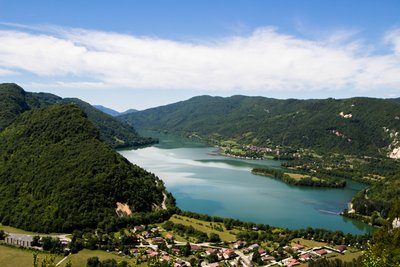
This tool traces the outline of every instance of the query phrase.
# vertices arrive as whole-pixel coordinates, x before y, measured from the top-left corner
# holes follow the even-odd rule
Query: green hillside
[[[382,99],[365,98],[310,100],[298,100],[294,99],[282,100],[260,97],[234,96],[228,98],[204,96],[199,96],[188,100],[165,106],[150,109],[122,116],[120,118],[130,123],[138,129],[165,131],[185,135],[196,134],[208,140],[215,140],[219,141],[232,139],[242,144],[250,144],[262,147],[276,147],[309,148],[321,153],[328,152],[369,155],[387,155],[389,151],[389,146],[394,140],[389,134],[400,130],[400,111],[398,103]]]
[[[4,224],[28,230],[43,232],[51,232],[70,231],[87,227],[96,227],[101,223],[117,217],[115,210],[118,202],[127,203],[134,213],[151,211],[160,206],[163,199],[162,193],[165,189],[162,182],[156,177],[137,166],[130,163],[99,139],[99,132],[76,105],[57,104],[45,108],[35,109],[23,113],[9,126],[0,133],[0,221]]]
[[[73,103],[78,105],[86,114],[89,120],[97,127],[100,132],[100,138],[116,148],[130,147],[151,144],[156,141],[152,139],[139,136],[133,127],[114,118],[100,111],[84,101],[74,98],[66,98],[64,99],[55,95],[46,93],[33,93],[25,92],[22,88],[15,84],[0,84],[0,131],[12,123],[16,119],[18,115],[28,110],[36,108],[43,107],[59,103]]]

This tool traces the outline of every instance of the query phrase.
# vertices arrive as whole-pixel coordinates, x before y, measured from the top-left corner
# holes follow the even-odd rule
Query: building
[[[234,258],[236,255],[235,251],[232,249],[226,249],[227,250],[224,250],[223,255],[224,259],[227,259],[225,260],[229,259]]]
[[[28,235],[16,234],[9,233],[7,237],[5,239],[5,243],[12,245],[19,246],[28,247],[32,247],[33,240],[33,236]]]

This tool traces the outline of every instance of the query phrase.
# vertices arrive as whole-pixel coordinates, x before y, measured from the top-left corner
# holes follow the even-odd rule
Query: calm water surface
[[[173,193],[177,201],[177,206],[183,210],[204,213],[214,216],[237,218],[243,221],[249,221],[294,229],[310,227],[323,228],[359,234],[369,232],[372,228],[365,224],[344,218],[336,214],[342,211],[355,193],[366,186],[355,181],[348,181],[345,189],[326,189],[291,186],[275,179],[251,174],[251,169],[256,166],[266,166],[279,168],[281,162],[270,160],[241,160],[217,155],[214,148],[185,139],[169,135],[157,135],[161,142],[157,145],[136,150],[120,151],[120,153],[130,161],[154,173],[164,181],[168,190]]]

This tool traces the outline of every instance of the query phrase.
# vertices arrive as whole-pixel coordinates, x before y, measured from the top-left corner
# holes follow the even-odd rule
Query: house
[[[180,255],[181,254],[181,250],[177,248],[172,248],[171,251],[176,255]]]
[[[291,247],[296,251],[298,251],[305,248],[306,247],[300,244],[296,244]]]
[[[138,226],[135,226],[133,229],[135,233],[137,232],[141,232],[145,230],[145,227],[142,225]]]
[[[347,246],[343,245],[340,245],[336,247],[337,251],[341,253],[343,253],[347,250]]]
[[[223,255],[224,259],[227,259],[225,260],[229,259],[234,258],[236,255],[235,251],[232,249],[226,249],[227,250],[224,250]]]
[[[247,242],[245,241],[238,241],[234,244],[234,248],[239,249],[244,247],[245,245],[246,247]]]
[[[259,245],[257,244],[253,244],[248,247],[249,251],[254,251],[258,249],[259,247]]]
[[[293,258],[290,258],[286,259],[282,261],[285,265],[290,267],[292,266],[296,266],[301,264],[300,262]]]
[[[164,261],[169,262],[171,259],[171,257],[167,255],[165,255],[161,257],[160,261]]]
[[[165,242],[165,240],[161,237],[156,237],[152,239],[152,244],[157,245],[164,244]]]
[[[209,255],[213,255],[217,254],[218,250],[217,249],[209,248],[208,248],[205,253],[209,256]]]
[[[328,253],[325,249],[321,249],[314,252],[318,254],[320,255],[320,256],[328,254]]]
[[[135,257],[139,256],[140,255],[140,251],[137,249],[132,249],[131,251],[131,255]]]
[[[197,252],[201,250],[201,247],[200,247],[196,245],[192,245],[190,246],[191,248],[191,252]]]
[[[151,228],[151,230],[150,230],[153,234],[157,234],[159,231],[159,229],[157,228]]]
[[[310,253],[306,253],[302,255],[298,258],[302,261],[305,262],[306,262],[310,260],[311,258],[312,260],[312,255]]]
[[[176,259],[174,266],[175,267],[188,267],[189,265],[188,263],[180,259]]]
[[[174,243],[174,236],[170,234],[167,234],[165,237],[166,241],[169,243]]]
[[[154,258],[158,256],[160,254],[158,252],[154,251],[151,252],[147,255],[151,258]]]
[[[267,255],[265,256],[263,256],[262,259],[264,262],[270,262],[275,261],[275,257]]]
[[[151,236],[151,234],[149,232],[145,231],[142,233],[142,236],[145,238],[150,238]]]
[[[209,263],[203,266],[204,267],[218,267],[219,266],[218,262],[214,262],[216,263]]]
[[[265,256],[266,254],[266,250],[264,248],[260,248],[259,247],[258,252],[260,255],[261,256]]]
[[[5,239],[5,243],[7,244],[19,246],[28,247],[32,247],[33,240],[33,236],[28,235],[16,234],[9,233],[7,237]]]

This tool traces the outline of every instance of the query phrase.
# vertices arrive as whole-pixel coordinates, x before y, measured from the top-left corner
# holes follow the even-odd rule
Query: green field
[[[236,241],[236,236],[230,232],[235,232],[235,230],[226,230],[223,223],[213,222],[208,222],[195,219],[183,216],[177,215],[173,215],[170,219],[173,223],[178,224],[182,224],[187,226],[191,226],[197,230],[201,231],[208,234],[213,233],[215,233],[219,235],[222,241],[232,242]],[[216,227],[221,228],[224,230],[222,232],[215,229],[214,230],[214,226],[218,226]]]
[[[299,242],[302,246],[303,245],[308,248],[321,247],[326,245],[326,243],[310,240],[308,240],[300,238],[296,238],[292,240],[293,245],[294,244]]]
[[[33,253],[31,250],[27,250],[18,248],[14,248],[2,245],[0,245],[0,266],[3,267],[31,267],[33,262]],[[42,253],[38,255],[39,259],[41,259],[52,256],[50,255],[52,254],[44,254]],[[61,256],[55,256],[55,262],[59,262],[62,258]]]
[[[75,267],[85,267],[87,262],[87,259],[91,257],[98,257],[102,262],[102,260],[111,259],[115,259],[117,262],[122,261],[126,261],[132,265],[134,265],[134,260],[122,257],[105,251],[97,250],[91,250],[85,249],[76,254],[73,254],[68,257],[68,260],[65,261],[61,264],[58,266],[64,267],[68,261],[69,260],[71,260],[72,266]]]

